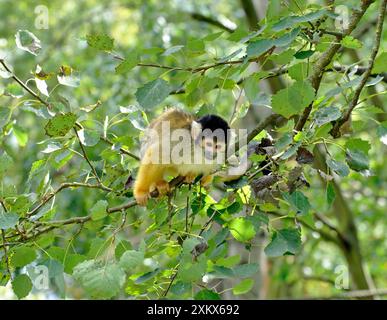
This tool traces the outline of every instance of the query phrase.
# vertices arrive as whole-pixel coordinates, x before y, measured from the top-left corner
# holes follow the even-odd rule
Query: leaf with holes
[[[106,34],[90,34],[85,37],[89,46],[103,51],[111,51],[114,47],[114,39],[110,37]]]
[[[41,50],[41,43],[40,41],[34,34],[27,30],[19,30],[15,36],[16,46],[20,49],[28,52],[36,56]]]
[[[45,131],[47,135],[51,137],[64,136],[69,132],[74,125],[76,121],[77,118],[75,114],[71,113],[68,113],[64,114],[59,114],[55,115],[52,119],[49,120],[45,127]]]

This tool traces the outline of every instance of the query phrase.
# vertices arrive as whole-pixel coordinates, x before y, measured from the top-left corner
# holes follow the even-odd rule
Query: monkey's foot
[[[184,179],[184,182],[188,184],[192,184],[195,180],[196,176],[195,174],[187,174]]]
[[[170,190],[169,183],[165,181],[160,181],[156,183],[156,189],[157,189],[160,196],[163,195],[167,194]]]
[[[138,205],[142,206],[146,206],[149,198],[149,193],[147,192],[141,191],[139,192],[135,192],[135,198]]]
[[[213,180],[213,176],[211,175],[206,175],[208,176],[204,176],[201,180],[200,182],[201,186],[205,187],[209,186],[212,182]]]

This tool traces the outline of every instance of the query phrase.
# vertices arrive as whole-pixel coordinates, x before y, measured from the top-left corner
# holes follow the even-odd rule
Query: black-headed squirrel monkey
[[[134,187],[134,197],[139,205],[145,206],[152,192],[157,189],[159,195],[166,194],[169,190],[168,177],[184,176],[186,183],[192,183],[198,175],[203,175],[202,184],[208,184],[211,180],[211,173],[225,162],[229,130],[229,124],[220,117],[212,114],[206,115],[198,119],[192,115],[176,108],[172,108],[165,111],[151,123],[145,132],[141,147],[141,161]]]

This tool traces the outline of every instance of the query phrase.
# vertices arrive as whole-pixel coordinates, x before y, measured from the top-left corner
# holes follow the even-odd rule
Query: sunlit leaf
[[[41,49],[41,43],[40,41],[34,34],[27,30],[19,30],[15,36],[16,44],[18,48],[28,52],[34,55],[40,54],[39,53]]]

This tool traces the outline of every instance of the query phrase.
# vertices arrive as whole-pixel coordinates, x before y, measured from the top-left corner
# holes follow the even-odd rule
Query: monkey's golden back
[[[171,130],[179,128],[185,128],[189,129],[190,125],[195,118],[194,116],[181,110],[177,108],[171,108],[166,111],[159,116],[151,122],[149,128],[156,129],[157,131],[161,130],[161,126],[162,122],[164,122],[169,121]]]
[[[141,146],[141,158],[150,146],[157,144],[161,144],[162,132],[162,126],[163,122],[169,122],[170,134],[172,134],[172,131],[176,129],[185,129],[190,130],[191,124],[195,119],[194,116],[181,110],[177,108],[170,108],[164,112],[152,121],[146,131],[142,140]],[[157,138],[154,135],[154,131],[155,130],[158,134]]]

